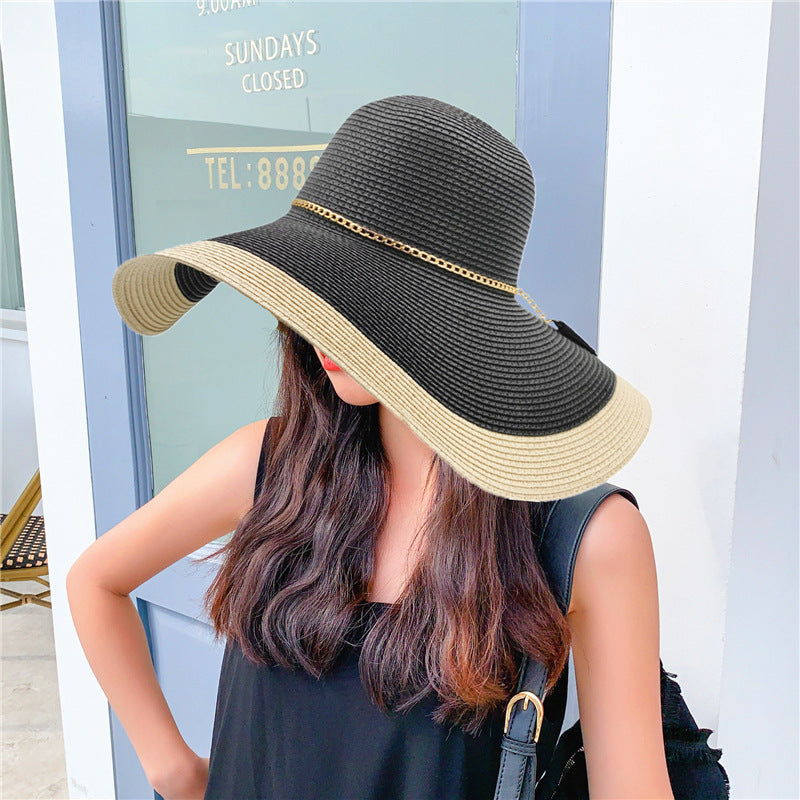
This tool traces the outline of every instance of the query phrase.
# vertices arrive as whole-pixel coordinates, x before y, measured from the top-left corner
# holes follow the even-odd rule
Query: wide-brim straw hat
[[[534,208],[534,178],[529,162],[518,148],[486,122],[464,110],[434,98],[400,94],[370,102],[354,110],[335,133],[284,215],[263,225],[129,259],[118,267],[112,279],[113,298],[126,325],[144,335],[165,332],[221,281],[255,301],[316,346],[398,417],[462,476],[488,492],[510,499],[541,501],[574,495],[604,482],[630,460],[646,436],[651,415],[648,399],[601,361],[591,348],[561,322],[556,328],[516,282]],[[517,302],[518,293],[531,303],[532,311]]]

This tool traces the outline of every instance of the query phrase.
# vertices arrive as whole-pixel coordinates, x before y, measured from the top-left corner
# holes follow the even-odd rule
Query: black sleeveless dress
[[[374,621],[390,604],[370,601],[362,604],[335,665],[318,680],[301,669],[293,671],[277,666],[255,665],[245,658],[238,644],[229,639],[224,653],[219,681],[205,800],[492,800],[499,766],[504,707],[490,717],[478,735],[469,735],[457,726],[439,725],[429,718],[438,701],[433,692],[404,714],[384,712],[372,703],[359,679],[358,659],[364,636]],[[255,490],[259,492],[268,433],[268,425]]]

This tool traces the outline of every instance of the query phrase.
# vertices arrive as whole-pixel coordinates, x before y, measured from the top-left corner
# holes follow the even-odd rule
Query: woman
[[[631,457],[647,433],[650,405],[634,388],[614,373],[569,328],[519,306],[515,280],[533,209],[533,172],[517,148],[479,118],[437,99],[405,95],[376,100],[356,110],[338,129],[285,216],[268,225],[130,260],[114,274],[114,299],[127,325],[150,336],[165,330],[223,280],[272,311],[279,318],[282,370],[275,416],[242,427],[214,447],[146,504],[93,543],[69,571],[68,592],[78,634],[93,670],[128,733],[152,784],[164,798],[489,798],[494,790],[506,703],[514,690],[521,652],[545,662],[551,689],[573,651],[591,797],[670,798],[660,711],[657,582],[648,528],[634,504],[614,494],[594,513],[579,548],[569,612],[564,620],[537,561],[536,544],[548,502],[598,485]],[[232,529],[221,566],[205,598],[215,630],[226,638],[210,760],[189,750],[173,721],[151,666],[142,626],[127,593],[165,567]]]

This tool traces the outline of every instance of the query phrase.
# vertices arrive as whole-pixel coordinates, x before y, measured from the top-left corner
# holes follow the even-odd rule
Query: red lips
[[[322,363],[325,370],[330,371],[341,371],[341,368],[337,365],[326,355],[322,353]]]

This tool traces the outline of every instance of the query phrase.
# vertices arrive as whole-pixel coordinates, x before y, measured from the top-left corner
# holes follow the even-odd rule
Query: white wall
[[[0,47],[3,59],[24,293],[25,297],[35,421],[47,535],[49,575],[62,716],[70,797],[113,798],[114,793],[108,704],[85,659],[70,616],[65,589],[66,570],[95,537],[95,531],[74,268],[63,119],[54,7],[52,0],[37,2],[0,2]]]
[[[795,2],[776,2],[773,6],[748,341],[733,536],[719,720],[720,739],[727,743],[731,779],[740,797],[800,797],[798,714],[798,413],[798,297],[800,194],[798,107],[800,8]]]
[[[601,284],[599,356],[650,398],[653,410],[652,430],[635,459],[611,481],[633,489],[650,528],[657,558],[661,612],[661,652],[666,669],[675,673],[699,725],[715,729],[710,742],[725,748],[726,742],[717,735],[726,610],[726,584],[729,573],[753,256],[771,6],[770,2],[646,2],[615,0],[613,6],[607,168]]]

